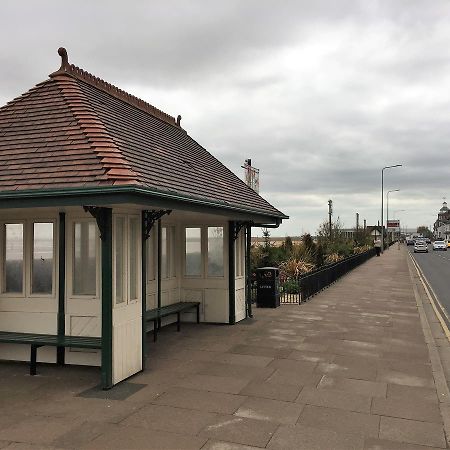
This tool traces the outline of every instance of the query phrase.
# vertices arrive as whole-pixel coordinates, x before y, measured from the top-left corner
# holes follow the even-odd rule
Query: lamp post
[[[386,194],[387,200],[387,206],[386,204],[387,209],[386,216],[387,216],[386,221],[387,239],[388,249],[389,247],[390,240],[389,231],[389,227],[388,223],[389,219],[389,194],[393,192],[397,192],[401,190],[399,189],[394,189],[396,190],[391,190],[387,191],[387,196]]]
[[[381,173],[381,252],[385,251],[384,250],[384,229],[383,231],[384,225],[383,227],[384,221],[384,170],[402,166],[402,164],[395,164],[397,165],[386,166],[382,168]]]

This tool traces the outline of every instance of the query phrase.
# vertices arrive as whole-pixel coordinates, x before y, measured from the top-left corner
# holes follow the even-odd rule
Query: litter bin
[[[279,269],[275,267],[265,267],[256,269],[257,289],[257,307],[270,308],[275,308],[280,306],[280,298],[279,287],[280,283],[279,276]]]

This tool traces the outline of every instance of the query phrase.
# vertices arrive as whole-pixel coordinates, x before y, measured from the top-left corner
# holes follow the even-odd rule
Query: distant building
[[[436,238],[445,239],[449,240],[450,230],[450,211],[448,207],[446,202],[444,201],[440,209],[436,220],[433,227],[434,234]]]

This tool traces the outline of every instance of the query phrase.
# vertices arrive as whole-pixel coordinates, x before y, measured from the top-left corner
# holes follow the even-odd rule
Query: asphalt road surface
[[[408,246],[408,250],[410,251],[422,270],[424,274],[440,301],[443,307],[446,308],[447,313],[450,315],[450,249],[446,251],[433,251],[432,245],[428,245],[429,251],[428,253],[413,253],[413,246]],[[394,250],[394,245],[389,251]]]

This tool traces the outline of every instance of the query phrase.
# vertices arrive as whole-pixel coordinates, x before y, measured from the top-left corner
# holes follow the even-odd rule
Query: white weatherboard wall
[[[0,210],[0,271],[1,275],[0,280],[0,330],[4,331],[19,332],[46,333],[57,334],[58,280],[56,270],[58,259],[58,213],[55,209],[47,208],[43,209],[11,210]],[[33,236],[33,223],[53,223],[53,258],[52,281],[52,292],[47,294],[36,294],[31,291],[32,278]],[[5,225],[13,223],[23,223],[23,246],[14,250],[23,251],[23,277],[22,284],[24,290],[20,293],[5,293],[4,265],[5,257]],[[0,344],[0,359],[30,361],[30,349],[29,345],[9,344]],[[56,362],[56,353],[54,349],[48,348],[42,348],[38,353],[39,361]]]
[[[171,215],[163,217],[161,221],[163,233],[167,239],[160,239],[167,242],[166,252],[166,258],[162,257],[162,263],[168,266],[163,270],[161,282],[161,305],[165,305],[181,301],[188,302],[196,301],[200,303],[200,320],[204,322],[229,323],[229,294],[228,271],[228,221],[221,216],[204,215],[174,211]],[[157,308],[157,224],[155,224],[147,242],[147,294],[146,303],[147,309]],[[208,227],[223,227],[223,274],[213,276],[208,273]],[[201,271],[195,275],[186,275],[186,228],[197,228],[201,230]],[[183,321],[196,321],[195,309],[183,314]],[[177,316],[170,316],[162,320],[163,325],[175,321]]]

